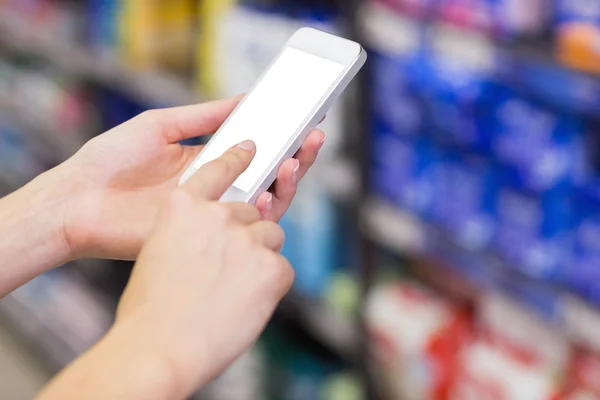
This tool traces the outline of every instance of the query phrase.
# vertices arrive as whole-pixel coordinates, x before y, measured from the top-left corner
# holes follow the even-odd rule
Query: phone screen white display
[[[304,122],[344,71],[344,66],[334,62],[288,46],[258,84],[210,143],[194,166],[196,168],[219,157],[231,147],[245,140],[253,140],[257,148],[257,154],[248,169],[235,181],[234,186],[245,192],[249,192],[288,142],[295,136]]]

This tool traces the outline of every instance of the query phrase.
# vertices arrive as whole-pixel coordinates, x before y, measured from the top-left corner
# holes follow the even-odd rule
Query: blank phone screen
[[[245,140],[252,140],[256,144],[257,153],[248,169],[235,181],[234,186],[245,192],[249,192],[289,141],[297,134],[303,123],[313,111],[335,83],[344,70],[345,66],[288,46],[270,69],[247,97],[243,103],[210,142],[195,165],[196,168],[219,157],[228,149]]]

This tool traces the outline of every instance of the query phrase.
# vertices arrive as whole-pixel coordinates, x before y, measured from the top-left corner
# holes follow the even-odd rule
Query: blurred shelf
[[[501,66],[498,72],[499,77],[516,88],[529,94],[538,100],[546,102],[559,109],[580,114],[591,119],[600,120],[600,76],[573,69],[560,63],[555,57],[553,48],[547,42],[537,41],[523,41],[519,43],[508,44],[500,46],[497,55]]]
[[[12,192],[22,185],[22,179],[16,174],[4,168],[0,168],[0,197],[1,197]]]
[[[192,90],[188,84],[177,78],[151,71],[140,71],[122,64],[116,58],[106,55],[93,53],[79,44],[67,42],[38,30],[19,18],[0,11],[0,44],[4,47],[18,53],[24,53],[40,57],[56,68],[66,73],[81,77],[102,84],[119,91],[127,93],[139,100],[155,107],[184,105],[199,102],[202,98]]]
[[[67,159],[80,149],[87,139],[83,133],[79,132],[68,132],[54,127],[29,108],[21,104],[15,99],[10,97],[9,93],[0,94],[0,115],[5,115],[8,120],[21,128],[38,142],[40,146],[60,161]]]
[[[425,227],[417,218],[390,205],[386,202],[375,199],[371,199],[363,206],[361,220],[361,228],[368,237],[387,248],[401,254],[414,255],[422,254],[425,250]]]
[[[351,161],[340,156],[336,159],[317,160],[313,168],[308,174],[314,174],[323,190],[330,195],[332,199],[342,202],[349,202],[357,199],[360,185],[359,180],[359,173],[357,165]]]
[[[91,289],[81,280],[67,274],[61,270],[40,276],[0,300],[0,321],[22,346],[30,350],[33,357],[52,375],[59,371],[98,340],[110,327],[113,317],[101,296]]]
[[[13,52],[26,54],[41,58],[60,71],[95,82],[128,94],[152,106],[175,106],[199,102],[203,99],[180,79],[153,72],[139,71],[125,65],[109,55],[95,54],[78,44],[67,43],[51,35],[45,35],[23,21],[0,12],[0,45]],[[30,348],[34,348],[36,354],[53,373],[59,370],[97,339],[112,319],[112,315],[85,282],[76,279],[67,283],[70,289],[65,291],[61,304],[65,308],[60,314],[61,318],[54,318],[29,305],[23,300],[20,289],[5,297],[0,303],[0,320]],[[292,292],[282,301],[281,310],[299,321],[319,341],[344,359],[355,363],[358,356],[359,343],[358,326],[351,320],[336,312],[323,303]],[[13,117],[45,145],[57,151],[62,159],[69,157],[84,144],[74,136],[49,127],[33,113],[27,111],[7,95],[0,97],[0,107]],[[336,200],[347,201],[355,198],[358,190],[358,170],[349,160],[327,160],[315,166],[313,173],[327,192]],[[16,187],[10,176],[0,176],[0,186]],[[66,296],[69,291],[75,291],[80,300],[74,301]],[[72,307],[72,312],[64,312]]]
[[[361,211],[361,229],[368,238],[379,245],[399,255],[422,260],[434,260],[438,265],[429,273],[443,285],[455,292],[457,281],[470,281],[466,291],[464,285],[460,285],[461,294],[473,300],[485,290],[498,290],[515,299],[540,318],[547,321],[560,330],[575,343],[583,345],[600,352],[600,309],[588,303],[564,288],[538,281],[526,276],[505,264],[496,255],[486,252],[469,250],[456,243],[452,238],[407,212],[397,208],[384,201],[373,198],[364,205]],[[525,282],[536,287],[536,295],[530,298],[521,294],[518,287],[514,289],[503,285],[488,285],[468,276],[461,276],[460,268],[454,268],[443,271],[437,267],[441,265],[449,265],[454,262],[464,262],[476,266],[486,266],[505,276],[506,281],[514,283]],[[551,310],[540,310],[537,300],[545,304],[541,307],[549,306],[544,299],[553,298]]]
[[[560,63],[556,58],[550,40],[518,40],[514,43],[500,43],[469,31],[457,28],[450,30],[455,38],[444,38],[456,45],[450,50],[447,42],[444,47],[447,56],[452,57],[452,62],[460,62],[475,68],[482,68],[493,77],[538,100],[563,110],[576,113],[592,119],[600,119],[600,76],[573,69]],[[367,44],[374,50],[391,55],[411,54],[423,46],[426,36],[423,30],[440,25],[434,21],[424,22],[415,21],[401,15],[387,6],[375,3],[368,3],[362,13],[361,27]],[[460,38],[460,43],[453,43],[456,38]]]
[[[337,312],[321,301],[309,298],[296,291],[292,291],[285,297],[280,306],[280,311],[288,317],[293,318],[305,327],[307,332],[312,336],[320,343],[351,364],[356,364],[359,351],[359,342],[358,325],[352,320]]]

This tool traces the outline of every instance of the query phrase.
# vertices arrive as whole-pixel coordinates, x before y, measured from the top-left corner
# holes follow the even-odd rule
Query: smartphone
[[[367,54],[358,43],[312,28],[301,28],[289,40],[273,62],[218,130],[180,179],[180,184],[184,183],[203,165],[219,157],[230,148],[245,140],[252,140],[256,145],[256,155],[249,167],[222,196],[221,201],[255,203],[259,195],[268,190],[275,180],[281,163],[294,156],[307,136],[325,116],[327,112],[366,62]]]

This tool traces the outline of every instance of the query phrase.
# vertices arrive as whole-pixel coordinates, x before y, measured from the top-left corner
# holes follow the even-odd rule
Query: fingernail
[[[237,147],[238,147],[244,150],[250,151],[255,150],[256,146],[254,142],[250,140],[246,140],[238,144]]]
[[[271,211],[273,208],[273,196],[270,192],[269,195],[267,199],[266,205],[266,209],[267,211]]]
[[[325,142],[325,138],[323,138],[319,144],[317,150],[318,151],[322,148]]]
[[[292,178],[293,183],[296,184],[298,183],[298,173],[300,166],[300,162],[297,160],[295,160],[296,165],[293,171]]]

